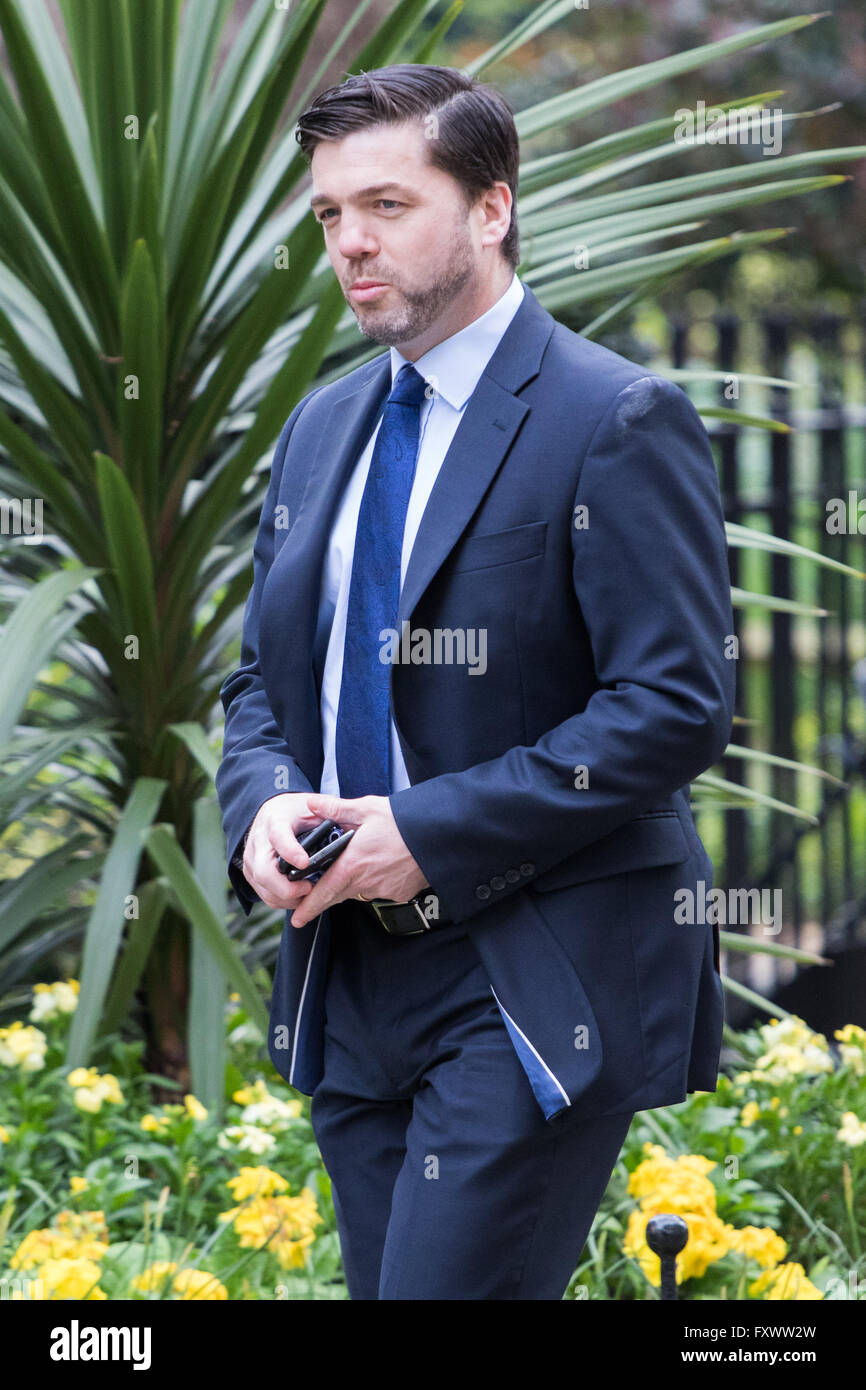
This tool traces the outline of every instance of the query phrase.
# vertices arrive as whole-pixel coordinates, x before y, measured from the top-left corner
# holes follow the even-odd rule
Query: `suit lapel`
[[[539,373],[544,350],[556,324],[528,287],[524,286],[524,298],[496,348],[466,406],[429,497],[412,550],[400,598],[397,627],[409,619],[423,593],[462,535],[503,461],[531,407],[514,394]]]
[[[398,609],[398,625],[409,619],[421,596],[462,534],[501,465],[530,408],[514,394],[537,374],[555,322],[526,285],[524,297],[467,404],[430,495],[411,554]],[[299,506],[268,578],[265,594],[270,632],[279,649],[275,669],[301,670],[314,700],[313,659],[323,561],[331,530],[345,487],[391,388],[390,358],[386,352],[372,362],[359,385],[333,401],[324,420]],[[291,621],[286,620],[287,594],[290,598]]]

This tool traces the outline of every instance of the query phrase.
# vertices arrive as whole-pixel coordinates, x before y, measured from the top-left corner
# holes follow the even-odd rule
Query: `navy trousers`
[[[361,904],[352,900],[335,906],[327,987],[324,1074],[310,1101],[313,1129],[329,1175],[350,1299],[357,1300],[560,1300],[576,1266],[633,1116],[625,1112],[575,1124],[567,1110],[546,1121],[513,1047],[472,940],[461,924],[444,925],[419,936],[391,937]]]

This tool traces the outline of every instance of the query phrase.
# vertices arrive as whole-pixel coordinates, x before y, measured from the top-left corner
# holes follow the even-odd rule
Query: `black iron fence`
[[[738,691],[733,743],[822,767],[846,785],[735,757],[724,760],[724,776],[809,812],[817,824],[770,809],[699,811],[698,826],[714,861],[716,887],[764,890],[763,902],[779,906],[779,920],[728,924],[729,929],[847,959],[850,994],[829,1008],[840,1022],[866,1022],[866,948],[859,965],[866,929],[866,582],[796,557],[729,548],[732,586],[777,595],[826,611],[825,617],[735,607],[735,629],[739,642]],[[825,312],[744,320],[729,312],[700,323],[674,320],[671,345],[675,368],[712,368],[726,374],[726,381],[684,385],[697,404],[772,416],[790,429],[776,433],[719,419],[705,419],[717,459],[726,521],[765,531],[866,571],[866,389],[864,385],[866,314],[853,318]],[[773,997],[796,976],[797,966],[768,957],[728,951],[723,968],[730,977]],[[805,383],[798,391],[746,382],[747,373]],[[820,984],[813,969],[807,993],[820,1013]],[[749,1010],[731,1000],[730,1020],[740,1026]],[[836,976],[831,989],[839,992],[839,971],[820,971],[822,977]]]

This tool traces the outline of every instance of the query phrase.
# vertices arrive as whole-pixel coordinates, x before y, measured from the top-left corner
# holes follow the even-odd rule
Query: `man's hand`
[[[388,797],[372,795],[353,799],[341,799],[327,795],[308,793],[300,795],[298,799],[304,801],[314,822],[330,818],[342,829],[356,828],[356,832],[345,849],[306,895],[304,900],[292,913],[292,927],[303,926],[334,904],[361,895],[368,899],[385,898],[400,902],[406,901],[430,885],[399,834]]]
[[[311,892],[313,885],[306,880],[291,881],[277,869],[278,855],[297,867],[304,868],[309,862],[309,856],[298,843],[296,831],[311,829],[322,817],[311,813],[306,805],[307,795],[303,793],[285,793],[266,800],[259,809],[249,831],[243,857],[243,874],[262,901],[271,908],[294,909]]]

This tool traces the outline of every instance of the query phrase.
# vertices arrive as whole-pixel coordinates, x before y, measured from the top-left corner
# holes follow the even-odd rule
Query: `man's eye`
[[[376,201],[378,201],[380,205],[384,205],[386,203],[390,204],[390,207],[395,208],[400,206],[399,202],[395,200],[389,199],[380,199]]]
[[[324,222],[328,220],[327,215],[330,212],[334,212],[337,210],[332,208],[327,208],[322,210],[321,214],[318,219],[320,222]]]

